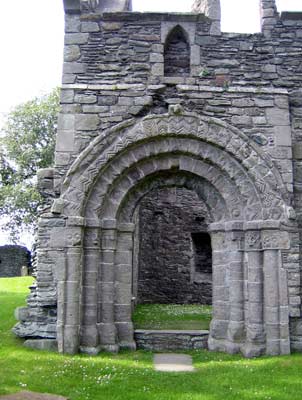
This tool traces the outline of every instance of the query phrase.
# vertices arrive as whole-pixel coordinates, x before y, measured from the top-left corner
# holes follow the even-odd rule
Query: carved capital
[[[247,231],[245,234],[245,248],[247,251],[252,250],[261,250],[261,233],[262,232],[254,230],[256,231]]]
[[[290,247],[290,243],[289,236],[288,232],[283,231],[265,230],[262,233],[262,246],[264,250],[273,249],[289,249]]]

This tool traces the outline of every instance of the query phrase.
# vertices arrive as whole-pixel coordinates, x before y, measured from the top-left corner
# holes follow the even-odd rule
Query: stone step
[[[138,350],[139,349],[154,351],[188,350],[199,349],[206,349],[207,345],[209,332],[206,330],[152,330],[136,329],[134,335]]]
[[[195,370],[192,364],[192,358],[190,355],[178,354],[169,353],[167,354],[154,354],[154,367],[156,371],[169,372],[194,372]]]

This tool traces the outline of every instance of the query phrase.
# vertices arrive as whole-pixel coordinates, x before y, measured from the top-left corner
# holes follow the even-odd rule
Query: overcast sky
[[[1,48],[0,85],[0,126],[1,124],[1,115],[9,111],[12,107],[33,97],[50,91],[54,87],[60,85],[61,79],[63,44],[64,18],[63,11],[63,0],[1,0],[0,27]],[[221,0],[222,12],[222,30],[232,32],[255,32],[259,30],[259,0]],[[181,12],[189,11],[193,0],[133,0],[133,7],[135,11],[160,11]],[[277,0],[278,10],[302,11],[302,0]],[[0,245],[8,240],[0,233]]]

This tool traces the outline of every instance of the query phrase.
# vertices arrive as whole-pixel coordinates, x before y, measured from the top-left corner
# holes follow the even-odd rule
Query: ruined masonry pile
[[[24,246],[12,245],[5,245],[0,247],[0,277],[16,277],[21,275],[21,271],[22,267],[30,268],[30,253],[28,249]]]
[[[246,356],[288,354],[292,350],[302,350],[301,288],[302,154],[302,13],[277,13],[274,0],[261,0],[262,33],[240,34],[220,33],[220,0],[195,0],[193,13],[132,13],[130,1],[64,0],[66,17],[65,58],[54,169],[39,172],[39,188],[52,188],[55,199],[48,211],[40,216],[37,249],[37,288],[32,290],[27,307],[18,311],[20,322],[14,329],[19,336],[43,340],[57,339],[59,351],[68,353],[110,351],[136,347],[131,316],[137,279],[136,265],[140,263],[140,249],[143,238],[137,231],[141,201],[166,188],[181,188],[199,199],[203,212],[199,232],[211,235],[212,253],[213,314],[208,343],[210,349],[242,353]]]

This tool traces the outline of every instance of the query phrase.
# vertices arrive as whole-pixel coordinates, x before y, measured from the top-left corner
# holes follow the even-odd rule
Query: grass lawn
[[[104,354],[94,357],[79,355],[71,357],[54,353],[36,351],[22,347],[22,341],[17,339],[9,332],[14,323],[13,311],[16,306],[23,305],[29,283],[31,278],[0,279],[0,395],[12,393],[22,390],[60,394],[73,400],[95,399],[114,400],[302,400],[302,355],[298,354],[280,357],[265,357],[247,360],[238,355],[232,356],[224,354],[201,351],[191,352],[197,373],[171,373],[155,372],[152,367],[152,353],[144,352],[123,352],[117,355]]]
[[[189,305],[150,304],[146,305],[138,305],[135,309],[133,320],[136,329],[166,329],[203,330],[208,330],[211,319],[212,311],[212,307],[204,305]]]

